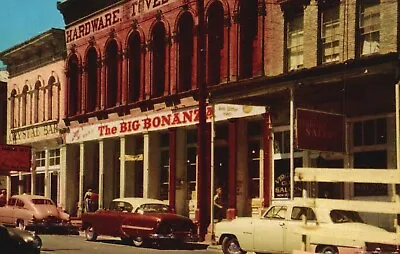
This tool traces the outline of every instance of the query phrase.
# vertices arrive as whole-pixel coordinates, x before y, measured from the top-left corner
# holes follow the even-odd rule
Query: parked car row
[[[22,230],[33,230],[37,232],[54,232],[73,233],[78,232],[78,229],[71,224],[69,215],[56,206],[54,202],[50,199],[42,196],[22,194],[23,195],[15,195],[10,198],[5,206],[0,207],[0,223],[7,226],[16,227]]]
[[[99,235],[103,235],[119,237],[126,243],[131,243],[138,247],[148,244],[155,243],[169,243],[174,242],[178,244],[180,243],[198,241],[197,228],[191,219],[172,212],[169,206],[160,200],[143,198],[121,198],[112,200],[109,209],[101,209],[91,213],[84,213],[82,216],[82,226],[85,231],[86,238],[90,241],[95,241]]]
[[[316,207],[311,204],[304,202],[300,199],[299,201],[289,201],[277,202],[268,209],[260,217],[237,218],[231,221],[226,221],[220,222],[215,225],[215,237],[218,244],[222,245],[222,249],[225,254],[242,254],[250,251],[258,253],[291,253],[296,250],[302,250],[306,244],[310,246],[311,252],[328,254],[349,253],[353,254],[366,252],[371,253],[398,253],[399,239],[396,233],[389,232],[381,228],[364,223],[358,212],[350,210],[343,210],[328,208]]]
[[[377,227],[364,223],[357,211],[314,206],[301,199],[290,201],[276,202],[259,217],[244,217],[216,223],[214,232],[216,243],[221,245],[224,254],[242,254],[250,251],[258,253],[290,253],[296,250],[300,250],[308,244],[312,252],[328,254],[374,252],[378,251],[383,252],[398,253],[399,239],[398,235]],[[198,241],[197,227],[191,219],[174,213],[167,204],[160,200],[144,198],[120,198],[112,200],[109,208],[81,214],[82,228],[88,241],[95,241],[100,235],[119,237],[126,243],[139,247],[149,244],[155,243],[159,244],[168,243],[178,244]],[[14,195],[8,201],[7,205],[0,207],[0,246],[10,253],[39,253],[42,245],[40,237],[26,229],[38,231],[42,230],[63,229],[68,232],[78,229],[70,223],[69,215],[57,208],[53,201],[42,196],[24,195]]]

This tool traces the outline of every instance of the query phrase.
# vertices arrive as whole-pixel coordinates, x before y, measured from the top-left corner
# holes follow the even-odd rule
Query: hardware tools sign
[[[297,148],[307,150],[338,152],[343,152],[344,148],[344,116],[342,115],[324,112],[305,109],[297,109],[296,116],[297,124],[296,128],[297,132]]]
[[[8,173],[11,171],[25,171],[29,172],[31,165],[31,147],[27,146],[15,145],[0,145],[0,173]]]

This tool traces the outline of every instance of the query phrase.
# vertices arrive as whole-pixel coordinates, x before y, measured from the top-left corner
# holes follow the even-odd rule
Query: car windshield
[[[32,203],[36,205],[52,205],[55,204],[51,201],[53,200],[45,199],[32,199]]]
[[[149,213],[168,213],[169,211],[169,206],[164,204],[143,204],[138,208],[137,212],[142,214]]]
[[[330,212],[330,216],[334,224],[335,223],[341,223],[358,222],[363,223],[363,221],[360,216],[358,212],[354,211],[337,210],[333,210]]]

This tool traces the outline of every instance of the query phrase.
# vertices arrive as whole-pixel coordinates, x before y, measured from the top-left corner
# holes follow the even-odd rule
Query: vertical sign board
[[[0,145],[0,174],[7,174],[11,171],[24,171],[29,172],[31,165],[31,146],[13,145]]]
[[[335,152],[344,152],[344,130],[345,124],[343,115],[299,108],[296,112],[296,145],[298,149],[322,151]]]

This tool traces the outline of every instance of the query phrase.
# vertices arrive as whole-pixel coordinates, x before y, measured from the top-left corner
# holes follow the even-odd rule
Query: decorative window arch
[[[54,77],[55,76],[51,76],[48,81],[48,86],[47,91],[48,89],[47,98],[47,102],[48,100],[47,107],[47,119],[51,120],[52,118],[53,120],[53,107],[55,107],[59,104],[55,101],[54,100],[54,90],[56,90],[54,86],[55,86],[56,81]]]
[[[239,9],[240,13],[239,22],[240,39],[239,52],[239,78],[248,78],[252,77],[253,73],[254,53],[254,43],[257,39],[258,25],[258,0],[239,0]]]
[[[68,82],[67,99],[67,112],[68,116],[73,116],[77,114],[80,108],[81,95],[80,90],[80,86],[79,81],[80,83],[79,72],[79,65],[78,58],[76,54],[75,54],[70,57],[68,63],[67,78]]]
[[[194,77],[194,40],[194,23],[192,15],[188,12],[184,12],[179,19],[178,24],[177,36],[178,48],[178,91],[182,92],[190,90],[192,86],[192,77]]]
[[[33,115],[33,123],[38,123],[39,121],[39,114],[41,110],[40,109],[40,90],[42,86],[41,82],[39,81],[38,80],[35,84],[33,96],[33,107],[32,111]]]
[[[116,40],[111,40],[108,44],[106,48],[106,59],[105,57],[106,65],[106,107],[108,108],[116,106],[118,98],[118,77],[119,79],[118,72],[119,68],[118,67],[119,63],[118,55],[119,57],[118,50],[118,46]]]
[[[27,125],[28,113],[28,93],[29,89],[27,85],[26,84],[23,88],[21,96],[21,126],[23,126]]]
[[[85,91],[86,95],[86,110],[87,112],[91,112],[95,111],[98,105],[98,95],[99,97],[98,88],[98,55],[96,49],[92,46],[88,51],[86,56],[87,84]]]
[[[18,116],[17,112],[18,108],[16,102],[17,91],[14,88],[11,92],[10,101],[10,128],[14,128],[18,126]]]
[[[221,82],[221,70],[222,52],[224,45],[224,11],[221,2],[215,0],[210,6],[207,12],[208,31],[207,44],[208,48],[207,53],[207,60],[208,64],[207,75],[207,83],[210,85],[215,85]]]
[[[155,98],[163,96],[165,88],[166,75],[165,71],[166,59],[166,54],[165,50],[166,46],[165,39],[166,35],[166,31],[163,22],[157,22],[153,28],[151,33],[153,54],[152,55],[152,80],[151,89],[150,93],[152,98]]]
[[[134,102],[138,101],[140,97],[141,79],[141,62],[142,58],[141,53],[141,40],[140,35],[138,31],[136,31],[129,36],[128,43],[128,103]]]

